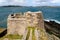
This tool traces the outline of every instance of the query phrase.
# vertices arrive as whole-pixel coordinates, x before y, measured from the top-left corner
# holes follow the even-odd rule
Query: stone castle
[[[43,18],[42,13],[41,11],[36,12],[32,12],[28,11],[28,12],[23,13],[25,14],[19,13],[14,14],[16,13],[12,14],[11,13],[8,17],[7,22],[7,35],[6,35],[1,39],[0,40],[58,40],[60,39],[55,36],[51,34],[51,35],[47,33],[46,32],[44,26],[44,22]],[[17,34],[17,35],[16,36],[16,34]]]
[[[12,14],[8,16],[7,23],[7,27],[8,25],[7,30],[7,34],[20,34],[20,35],[24,34],[25,31],[27,27],[37,27],[44,28],[44,23],[42,13],[41,11],[36,12],[32,12],[28,11],[28,12],[23,13],[25,14],[20,13]]]

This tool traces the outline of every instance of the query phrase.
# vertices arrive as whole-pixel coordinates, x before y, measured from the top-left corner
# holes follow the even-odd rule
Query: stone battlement
[[[22,13],[11,14],[7,17],[10,18],[25,18],[25,17],[30,15],[31,16],[35,15],[38,14],[36,15],[43,13],[40,11],[36,12],[32,12],[28,11],[29,12],[26,12],[22,14]]]
[[[20,13],[12,14],[9,15],[7,21],[7,27],[8,25],[7,29],[7,31],[8,29],[7,34],[21,34],[19,35],[25,34],[23,33],[27,30],[26,29],[28,26],[33,27],[39,27],[44,28],[44,23],[42,13],[41,11],[36,12],[32,12],[28,11],[28,12],[23,13],[25,14]]]

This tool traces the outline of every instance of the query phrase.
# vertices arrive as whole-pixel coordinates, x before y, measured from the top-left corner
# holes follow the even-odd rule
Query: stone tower
[[[27,13],[26,11],[26,17],[28,26],[37,27],[45,28],[44,27],[44,23],[42,13],[41,11],[36,12],[32,12],[28,11]]]
[[[29,12],[25,12],[23,15],[20,13],[15,14],[11,14],[8,16],[7,23],[7,27],[8,25],[7,30],[7,34],[17,34],[21,35],[24,34],[24,33],[26,29],[26,28],[30,26],[31,27],[39,27],[44,28],[44,23],[42,13],[41,11],[37,12],[33,12],[27,11]]]

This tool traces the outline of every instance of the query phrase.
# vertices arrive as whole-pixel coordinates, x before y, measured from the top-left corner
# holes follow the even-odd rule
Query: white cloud
[[[28,1],[24,0],[0,0],[0,6],[5,5],[23,5]]]
[[[9,4],[14,5],[23,5],[25,2],[25,0],[11,0],[9,3]]]
[[[4,5],[8,5],[6,4],[7,2],[7,0],[0,0],[0,6]]]
[[[6,0],[0,0],[0,3],[8,1]]]
[[[27,1],[23,0],[13,0],[10,2],[15,3],[25,3]]]
[[[0,5],[24,5],[22,6],[27,5],[50,5],[55,4],[57,4],[55,5],[60,4],[60,0],[0,0]]]
[[[60,0],[54,0],[52,1],[50,2],[52,3],[60,3]]]
[[[60,2],[60,0],[34,0],[36,1],[33,0],[33,1],[38,3],[43,2],[53,3],[57,3]]]
[[[55,5],[60,4],[60,0],[34,0],[36,1],[33,0],[33,4],[38,5],[54,5],[57,4]]]

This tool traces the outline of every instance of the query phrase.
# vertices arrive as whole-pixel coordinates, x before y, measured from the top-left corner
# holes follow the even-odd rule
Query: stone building
[[[44,28],[44,23],[42,13],[41,11],[36,12],[32,12],[28,11],[28,12],[23,13],[25,14],[20,13],[12,14],[9,15],[7,21],[7,27],[8,25],[7,30],[7,34],[17,34],[21,35],[25,33],[23,32],[25,32],[27,27],[37,27]]]

